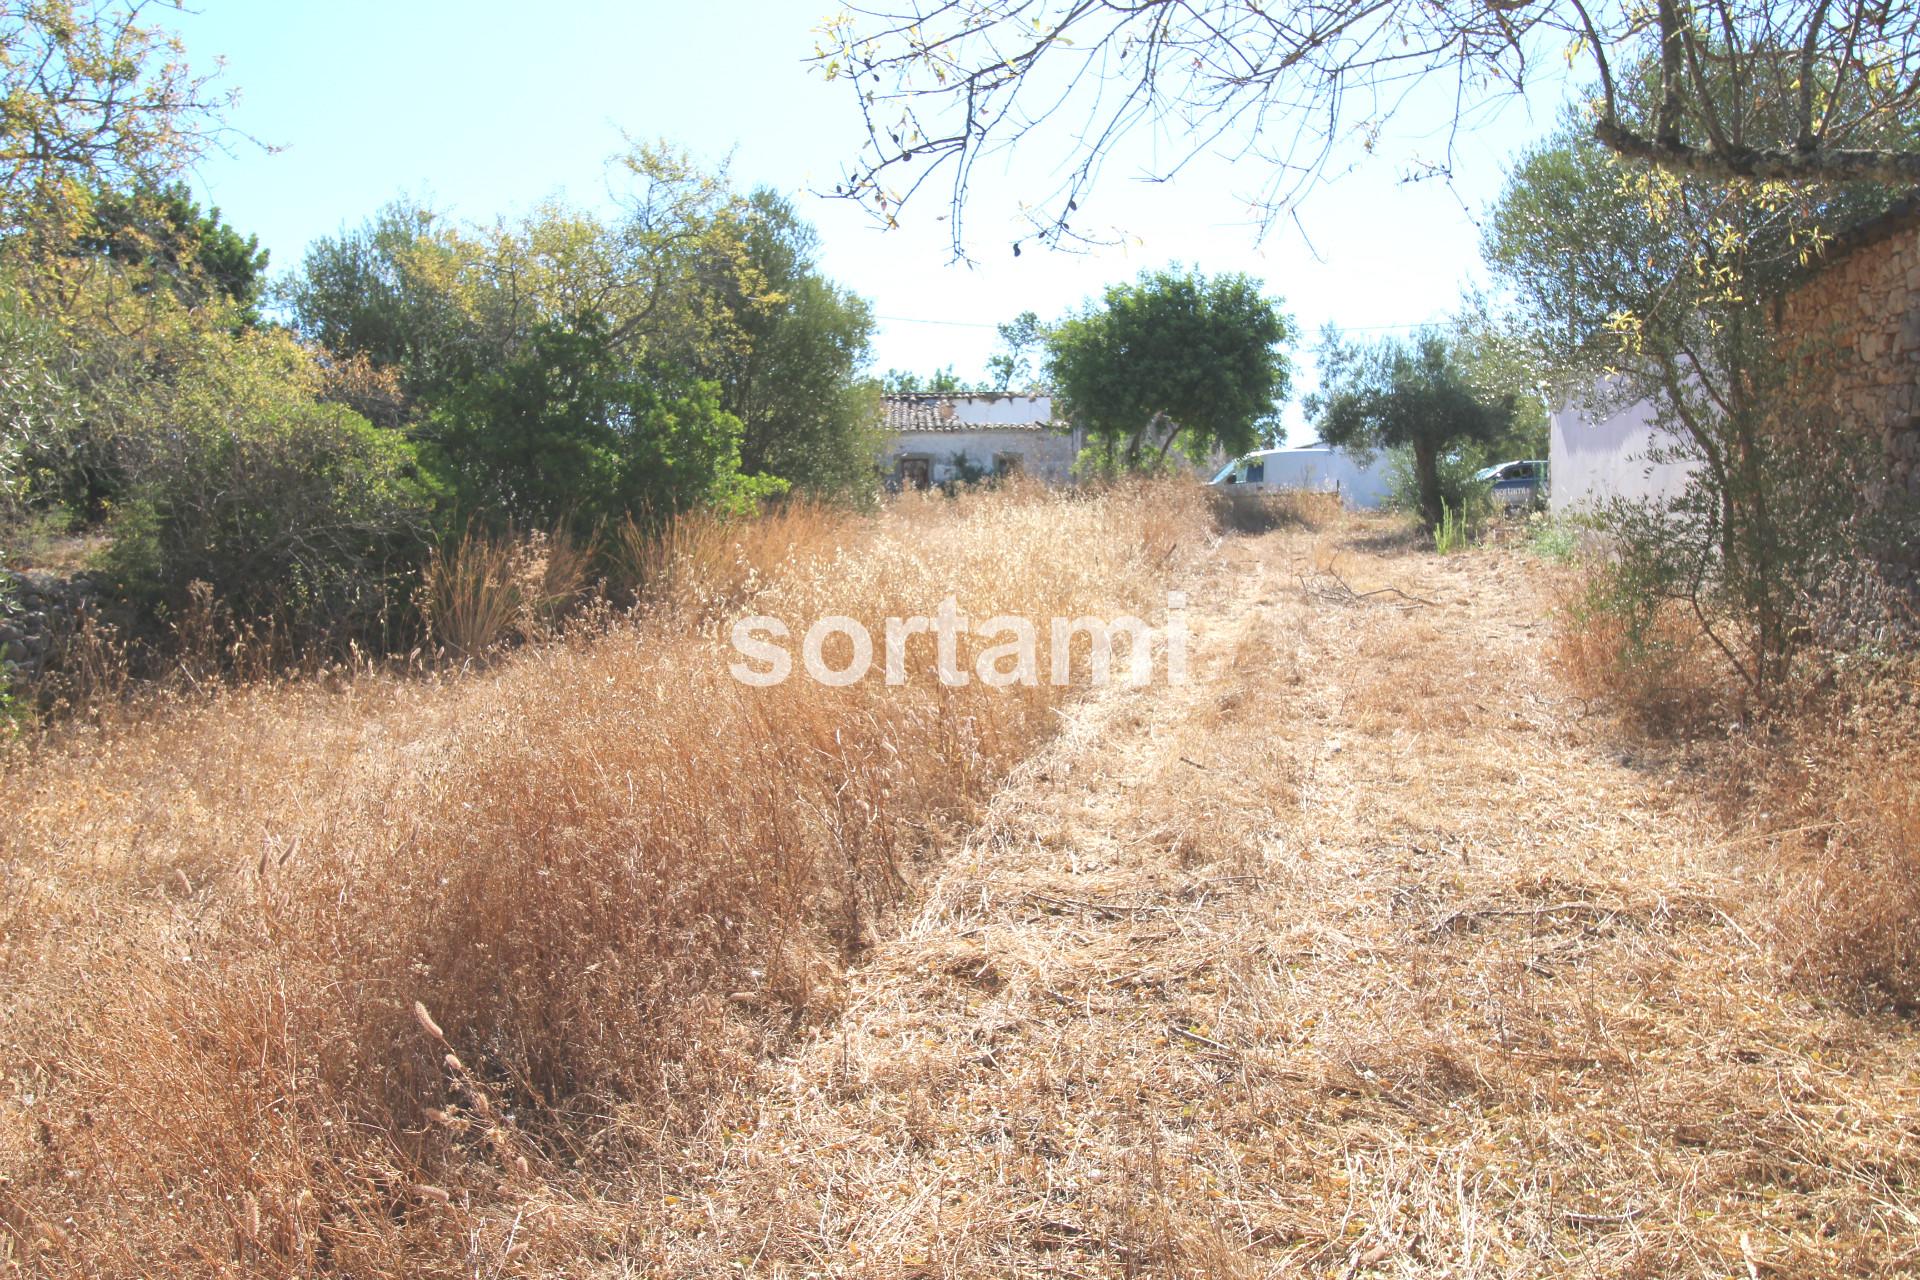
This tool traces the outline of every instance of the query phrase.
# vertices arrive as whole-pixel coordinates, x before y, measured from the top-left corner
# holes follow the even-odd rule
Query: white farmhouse
[[[1081,445],[1080,433],[1054,420],[1050,396],[983,392],[888,394],[883,399],[883,429],[888,439],[881,462],[884,480],[891,488],[924,488],[954,480],[1021,473],[1055,484],[1068,482]]]

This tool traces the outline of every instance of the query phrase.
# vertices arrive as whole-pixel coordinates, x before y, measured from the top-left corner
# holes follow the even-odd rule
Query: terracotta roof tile
[[[883,397],[883,426],[890,432],[948,432],[989,430],[1040,431],[1059,426],[1041,406],[1051,404],[1046,398],[993,392],[995,393],[914,393],[888,394]],[[1004,400],[1036,402],[1031,420],[1001,421],[969,420],[965,415],[963,402],[995,402]]]

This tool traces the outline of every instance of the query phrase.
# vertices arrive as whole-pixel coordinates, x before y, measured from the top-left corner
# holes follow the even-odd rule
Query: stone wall
[[[58,660],[57,648],[80,614],[96,607],[101,596],[94,585],[84,577],[65,577],[37,570],[17,573],[0,568],[0,667],[11,668],[14,679],[30,680],[42,674],[50,661]]]
[[[1831,246],[1819,271],[1784,300],[1781,317],[1782,331],[1793,337],[1832,345],[1837,398],[1843,417],[1879,439],[1887,456],[1890,484],[1920,499],[1920,206],[1911,202],[1866,225]]]

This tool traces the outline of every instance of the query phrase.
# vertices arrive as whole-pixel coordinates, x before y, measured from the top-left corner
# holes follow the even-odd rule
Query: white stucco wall
[[[1018,455],[1023,473],[1050,483],[1065,483],[1071,479],[1071,469],[1078,449],[1071,433],[1051,430],[998,429],[982,428],[901,433],[892,440],[884,464],[888,477],[897,476],[901,458],[923,457],[930,461],[931,482],[938,485],[959,475],[956,455],[964,455],[973,466],[990,473],[997,454]]]
[[[1674,496],[1684,488],[1692,463],[1647,461],[1648,450],[1658,444],[1670,444],[1671,438],[1655,424],[1652,406],[1642,401],[1614,410],[1573,403],[1550,415],[1550,507],[1557,514],[1598,506],[1614,499],[1659,499]]]

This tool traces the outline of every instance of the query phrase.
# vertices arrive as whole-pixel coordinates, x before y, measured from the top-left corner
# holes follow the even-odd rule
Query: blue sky
[[[1505,161],[1554,122],[1555,102],[1517,102],[1458,138],[1453,184],[1400,180],[1413,158],[1436,155],[1452,91],[1413,104],[1373,157],[1340,156],[1352,168],[1315,190],[1290,224],[1258,243],[1242,193],[1259,185],[1259,170],[1209,159],[1165,186],[1133,181],[1134,156],[1117,156],[1092,211],[1126,234],[1125,244],[1086,255],[1012,250],[1011,201],[1042,184],[1054,157],[1035,153],[979,170],[986,190],[971,218],[974,265],[953,264],[938,199],[908,210],[902,230],[881,232],[855,207],[810,193],[830,188],[861,138],[847,87],[825,83],[805,65],[830,0],[730,0],[726,3],[450,0],[195,0],[197,11],[172,17],[196,66],[225,57],[224,82],[242,92],[230,122],[278,151],[240,145],[201,164],[197,185],[240,229],[259,235],[279,271],[297,264],[310,240],[355,223],[400,193],[425,198],[463,218],[487,222],[556,195],[589,206],[605,205],[622,134],[673,141],[709,162],[731,157],[735,182],[785,190],[822,232],[825,270],[872,300],[880,317],[875,365],[929,371],[949,364],[976,375],[995,342],[993,325],[1029,308],[1050,319],[1115,281],[1172,261],[1257,275],[1297,318],[1307,346],[1327,322],[1369,335],[1443,317],[1478,273],[1474,219],[1498,190]],[[1304,349],[1289,430],[1300,439],[1298,397],[1314,380]]]

